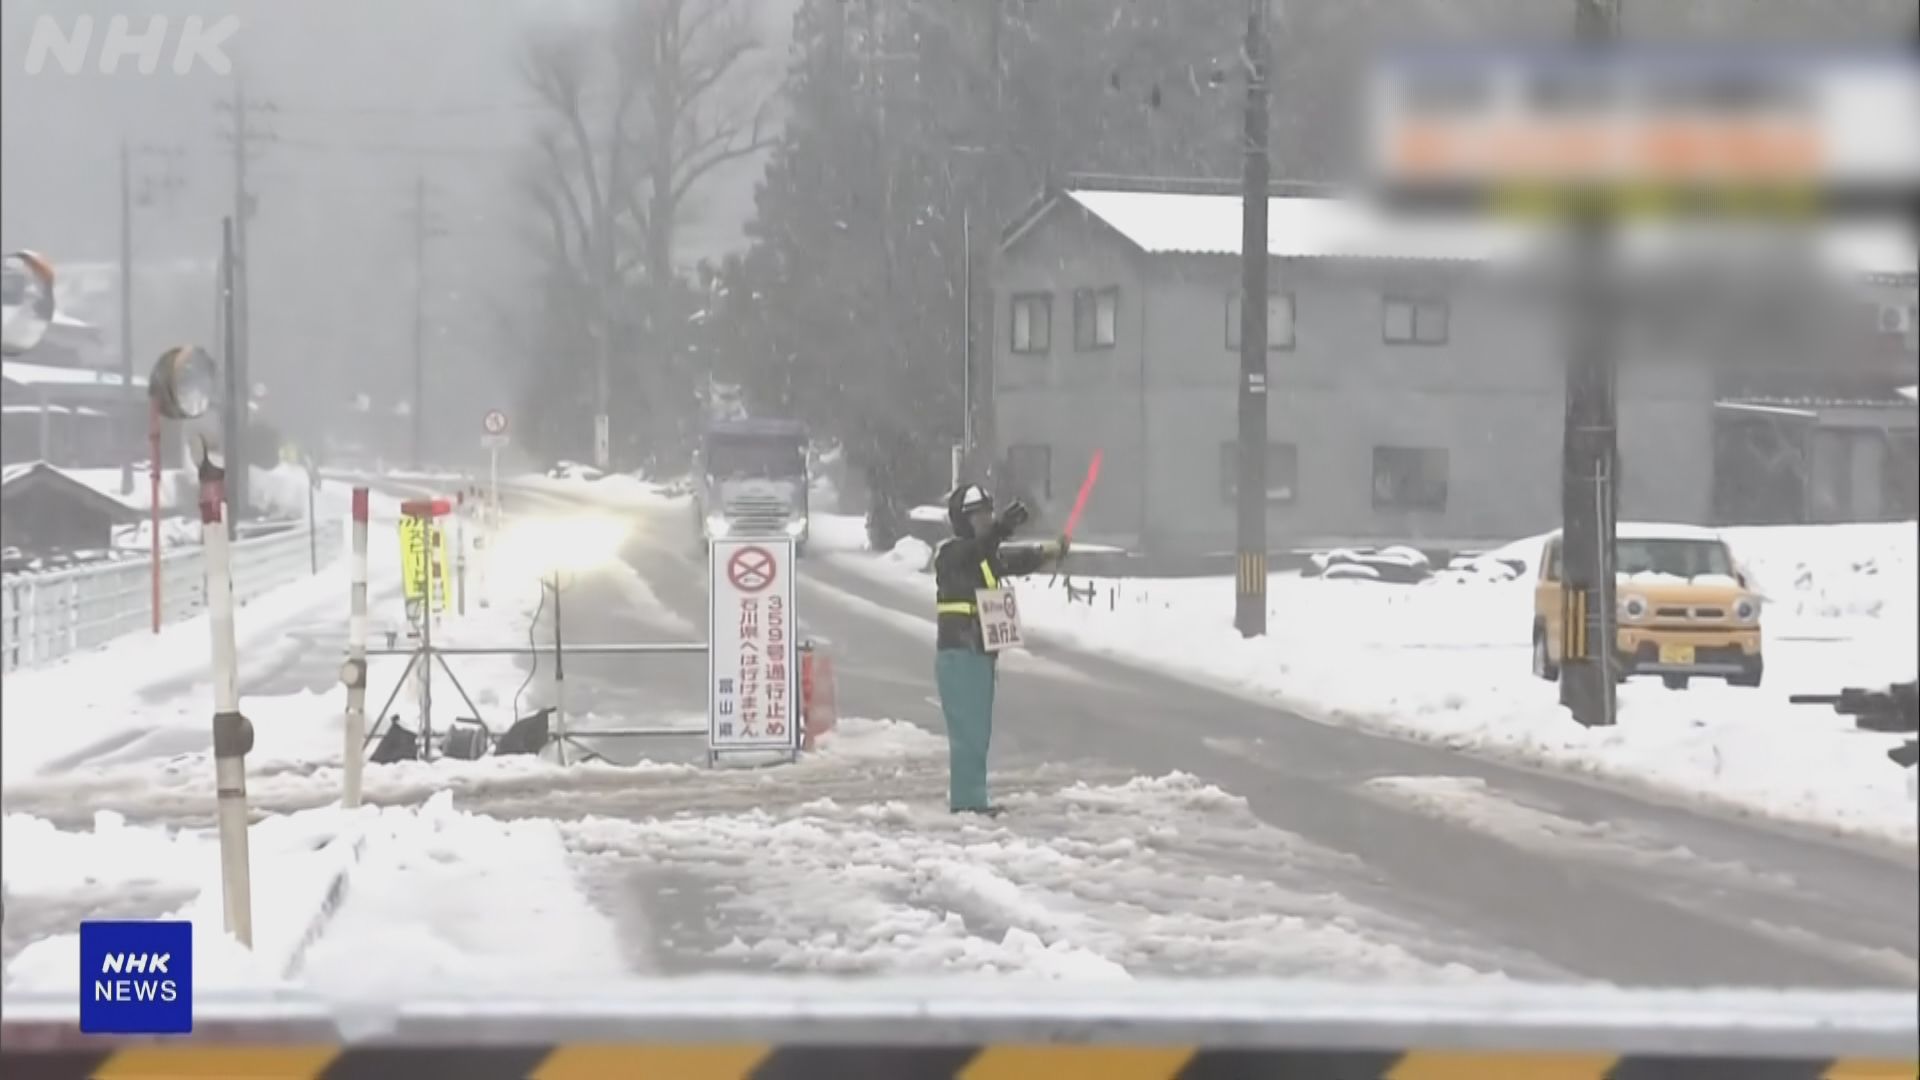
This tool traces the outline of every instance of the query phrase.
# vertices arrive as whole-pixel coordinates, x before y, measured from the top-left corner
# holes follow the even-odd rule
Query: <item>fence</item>
[[[73,652],[104,644],[122,635],[148,629],[151,624],[151,570],[147,559],[128,560],[51,573],[8,575],[0,581],[0,662],[6,672],[41,664]],[[234,599],[242,604],[285,582],[308,575],[314,551],[323,567],[344,548],[341,522],[322,519],[311,537],[305,522],[271,535],[238,540],[231,546]],[[176,622],[202,611],[205,603],[204,553],[196,547],[176,550],[162,556],[162,623]]]

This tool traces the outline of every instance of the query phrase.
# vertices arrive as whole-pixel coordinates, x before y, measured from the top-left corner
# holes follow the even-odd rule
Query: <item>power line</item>
[[[517,102],[475,103],[424,107],[416,106],[370,105],[297,104],[286,106],[292,112],[356,116],[423,117],[430,116],[480,116],[519,112],[537,112],[551,109],[551,104],[537,99]],[[583,101],[591,102],[607,102],[613,100],[613,94],[582,94]]]
[[[302,138],[278,137],[275,141],[276,146],[312,152],[404,157],[501,157],[525,153],[528,148],[507,146],[493,147],[431,146],[413,144],[380,144],[337,142]]]

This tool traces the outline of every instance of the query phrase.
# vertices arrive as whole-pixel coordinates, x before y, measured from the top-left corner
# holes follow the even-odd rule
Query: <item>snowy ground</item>
[[[1675,692],[1652,680],[1634,679],[1621,689],[1619,725],[1609,730],[1580,730],[1559,706],[1555,688],[1529,674],[1532,582],[1450,574],[1417,586],[1307,579],[1280,573],[1269,579],[1269,637],[1245,642],[1231,628],[1232,582],[1228,579],[1077,581],[1095,588],[1094,604],[1070,602],[1059,581],[1040,575],[1023,592],[1023,615],[1042,653],[1050,643],[1068,644],[1149,665],[1181,677],[1232,686],[1329,722],[1358,724],[1658,788],[1749,812],[1912,843],[1918,831],[1904,773],[1883,756],[1900,737],[1863,732],[1825,707],[1789,705],[1786,696],[1913,678],[1916,652],[1915,526],[1909,524],[1732,529],[1728,539],[1765,594],[1766,686],[1745,691],[1707,679]],[[883,557],[842,557],[846,566],[923,593],[926,546],[910,540]],[[1499,554],[1534,560],[1540,545],[1530,540]]]
[[[247,954],[222,933],[206,722],[205,625],[198,622],[9,679],[4,832],[6,986],[51,991],[74,985],[79,919],[181,917],[195,921],[197,976],[204,987],[297,984],[341,999],[423,991],[448,984],[570,986],[647,971],[734,969],[843,974],[966,974],[1048,979],[1127,979],[1138,974],[1347,974],[1358,978],[1446,982],[1561,973],[1531,957],[1403,921],[1357,861],[1260,822],[1242,799],[1187,775],[1138,776],[1083,760],[1009,764],[997,778],[1009,819],[955,819],[943,806],[945,741],[907,722],[847,718],[796,766],[718,769],[652,761],[563,765],[534,757],[368,766],[363,810],[340,811],[341,693],[333,688],[246,697],[259,738],[249,762],[256,949]],[[585,532],[583,517],[499,537],[486,608],[444,621],[436,636],[447,644],[520,640],[539,596],[522,564]],[[336,577],[288,587],[242,615],[243,656],[314,649],[312,638],[277,634],[343,606]],[[504,720],[528,679],[512,658],[461,658],[458,675],[483,717]],[[394,545],[374,545],[375,640],[398,604]],[[862,546],[857,518],[827,523],[816,539],[828,550]],[[65,724],[23,724],[20,700],[59,704]],[[377,693],[398,677],[397,661],[377,660],[371,682]],[[375,536],[387,536],[395,507],[377,499]],[[658,604],[637,578],[632,604]],[[578,716],[583,729],[628,718]]]

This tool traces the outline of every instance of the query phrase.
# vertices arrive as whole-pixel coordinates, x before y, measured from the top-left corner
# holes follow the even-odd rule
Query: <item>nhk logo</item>
[[[100,976],[94,980],[92,993],[95,1001],[132,1002],[175,1002],[179,995],[179,987],[168,971],[172,954],[164,952],[110,952],[103,958]],[[116,974],[130,976],[122,978],[106,978]]]
[[[143,30],[134,28],[134,20],[123,14],[97,20],[89,14],[63,19],[46,14],[36,18],[23,63],[26,75],[42,75],[50,57],[63,73],[75,76],[88,70],[89,58],[97,55],[96,68],[101,74],[116,75],[125,59],[135,59],[140,75],[154,75],[171,43],[173,75],[190,75],[198,65],[220,76],[231,74],[233,64],[224,49],[240,27],[239,17],[231,14],[214,21],[196,15],[177,20],[161,15],[147,17]],[[103,24],[103,32],[95,49],[95,24]]]
[[[82,1033],[119,1034],[178,1034],[192,1031],[193,987],[193,925],[184,921],[89,921],[81,923],[78,990],[80,1021]]]

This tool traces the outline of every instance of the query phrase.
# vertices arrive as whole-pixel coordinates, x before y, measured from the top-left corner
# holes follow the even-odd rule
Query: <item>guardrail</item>
[[[128,560],[48,573],[11,574],[0,579],[0,669],[10,671],[41,664],[68,654],[107,643],[121,635],[147,629],[151,626],[151,568],[147,559]],[[231,545],[234,600],[242,604],[281,584],[309,574],[314,550],[323,567],[339,555],[344,546],[342,522],[323,518],[311,537],[305,522],[272,535],[238,540]],[[180,548],[161,557],[162,623],[171,623],[197,614],[205,605],[205,568],[201,548]]]
[[[79,1033],[77,994],[7,995],[0,1004],[0,1042],[8,1074],[55,1076],[267,1073],[266,1061],[285,1058],[273,1075],[313,1077],[706,1076],[710,1077],[1127,1075],[1140,1077],[1459,1076],[1867,1077],[1913,1075],[1916,998],[1903,992],[1629,990],[1609,987],[1526,985],[1395,987],[1305,982],[1158,982],[1106,987],[1018,984],[997,980],[833,980],[726,977],[638,981],[577,989],[562,997],[455,995],[406,1001],[327,1002],[304,994],[197,994],[192,1035],[162,1039],[110,1038]]]

